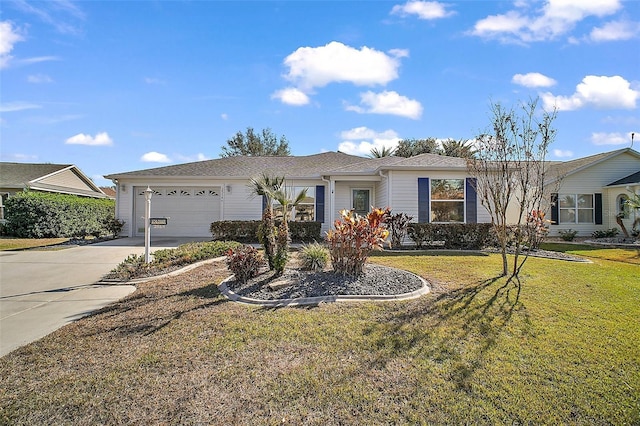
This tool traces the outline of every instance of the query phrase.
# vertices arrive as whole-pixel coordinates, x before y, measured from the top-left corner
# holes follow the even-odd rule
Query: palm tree
[[[467,158],[472,158],[475,156],[475,152],[472,146],[468,140],[460,140],[448,139],[442,142],[442,148],[443,154],[447,156]]]
[[[248,186],[251,192],[255,196],[263,196],[266,204],[263,212],[262,223],[259,228],[258,237],[264,248],[270,270],[273,270],[275,266],[274,262],[274,258],[276,250],[276,239],[277,233],[274,216],[273,207],[274,194],[282,188],[284,184],[284,177],[276,177],[263,173],[261,176],[250,179]]]
[[[369,158],[377,158],[388,157],[393,156],[395,152],[395,148],[394,148],[383,146],[381,150],[375,147],[370,150]]]
[[[270,194],[272,198],[282,206],[283,210],[283,218],[277,230],[276,247],[273,261],[275,273],[279,275],[283,273],[289,256],[289,247],[290,237],[288,224],[290,215],[293,209],[299,205],[307,196],[308,187],[293,195],[293,189],[285,186],[281,186]]]

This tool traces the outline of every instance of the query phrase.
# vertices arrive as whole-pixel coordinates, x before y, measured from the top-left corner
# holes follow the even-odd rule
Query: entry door
[[[352,189],[352,208],[358,215],[365,216],[369,213],[371,205],[370,189]]]

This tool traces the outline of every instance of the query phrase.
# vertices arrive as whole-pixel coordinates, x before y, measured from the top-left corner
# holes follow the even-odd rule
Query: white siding
[[[606,185],[640,170],[640,159],[628,153],[624,153],[565,177],[561,182],[559,189],[555,192],[562,194],[586,194],[603,193],[603,225],[587,224],[567,224],[551,225],[550,230],[550,235],[557,236],[560,230],[572,229],[578,231],[577,236],[588,237],[596,230],[603,230],[617,227],[615,217],[617,213],[615,206],[615,199],[619,192],[605,189]]]

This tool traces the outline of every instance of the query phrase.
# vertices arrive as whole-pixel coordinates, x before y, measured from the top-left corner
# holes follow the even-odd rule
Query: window
[[[358,215],[365,216],[369,213],[371,205],[370,189],[352,189],[352,208]]]
[[[431,184],[431,222],[464,222],[465,201],[464,198],[464,179],[432,179]]]
[[[289,219],[295,221],[315,221],[315,187],[287,187],[287,191],[291,194],[291,197],[295,197],[302,190],[307,189],[306,196],[298,206],[294,208]],[[283,207],[276,201],[274,201],[274,216],[277,220],[281,220],[283,215]]]
[[[559,219],[560,223],[594,223],[594,199],[593,194],[559,194]]]
[[[617,198],[617,214],[621,216],[623,218],[629,218],[629,213],[630,209],[628,203],[627,205],[627,200],[629,200],[629,197],[625,194],[620,194]]]

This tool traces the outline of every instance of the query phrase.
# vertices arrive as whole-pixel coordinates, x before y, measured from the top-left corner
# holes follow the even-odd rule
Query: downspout
[[[326,179],[325,176],[321,176],[321,180],[327,183],[328,184],[329,198],[329,210],[328,225],[330,228],[332,223],[333,225],[334,220],[334,183],[331,179]]]
[[[385,175],[383,171],[379,169],[379,176],[382,178],[386,179],[387,183],[387,192],[386,196],[387,198],[386,200],[387,202],[385,207],[391,207],[391,190],[390,185],[391,187],[391,181],[389,172]]]

